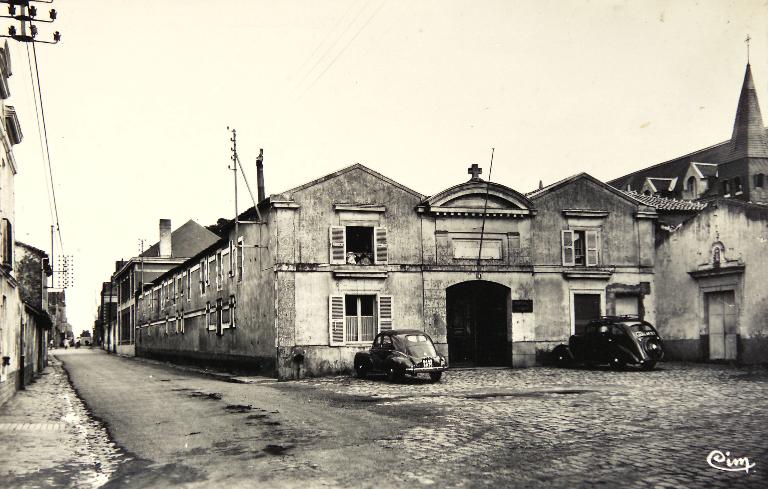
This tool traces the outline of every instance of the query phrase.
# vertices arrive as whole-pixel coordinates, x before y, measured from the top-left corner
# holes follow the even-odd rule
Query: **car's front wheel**
[[[617,370],[621,370],[626,367],[626,363],[620,354],[614,353],[611,357],[609,364],[611,368]]]
[[[559,345],[552,351],[552,355],[554,363],[557,367],[567,367],[571,365],[571,357],[570,353],[568,349],[565,345]]]
[[[643,363],[641,367],[642,371],[643,370],[649,371],[654,369],[657,363],[656,361],[648,361],[644,363]]]
[[[363,379],[367,377],[369,370],[368,363],[362,359],[358,359],[355,364],[355,371],[358,378]]]
[[[402,372],[393,365],[390,365],[387,371],[387,377],[390,382],[396,383],[402,381],[404,376]]]
[[[444,372],[432,372],[430,373],[429,373],[431,381],[437,383],[435,382],[439,382],[441,380],[442,374]]]

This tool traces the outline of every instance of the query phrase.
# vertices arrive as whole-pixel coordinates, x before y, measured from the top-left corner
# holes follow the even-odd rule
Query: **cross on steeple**
[[[747,47],[747,64],[749,64],[750,46],[751,37],[748,34],[744,42],[746,43]]]
[[[470,168],[468,168],[468,174],[472,174],[471,180],[480,180],[479,175],[482,174],[482,168],[481,168],[476,164],[472,164]]]

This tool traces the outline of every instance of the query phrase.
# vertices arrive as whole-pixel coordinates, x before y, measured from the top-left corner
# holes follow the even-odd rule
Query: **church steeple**
[[[749,157],[768,158],[768,135],[764,126],[749,62],[747,65],[738,105],[731,141],[732,146],[730,160],[734,160]]]

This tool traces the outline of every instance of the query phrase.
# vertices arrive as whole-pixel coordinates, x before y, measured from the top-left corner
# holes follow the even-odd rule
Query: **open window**
[[[566,230],[562,231],[562,258],[563,266],[597,266],[599,262],[599,230],[580,230]]]
[[[330,226],[330,264],[364,265],[387,264],[388,258],[387,229],[383,227],[365,226]]]
[[[393,328],[392,307],[392,296],[384,295],[365,295],[349,294],[347,295],[334,295],[329,297],[329,342],[331,346],[343,345],[349,343],[371,342],[380,331],[389,330]]]

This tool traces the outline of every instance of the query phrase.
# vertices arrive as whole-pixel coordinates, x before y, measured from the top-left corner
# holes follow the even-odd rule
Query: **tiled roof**
[[[644,204],[655,208],[659,210],[686,211],[699,211],[705,208],[708,204],[698,202],[661,197],[650,195],[650,196],[639,193],[635,191],[622,191],[627,195],[635,199],[640,201]]]

